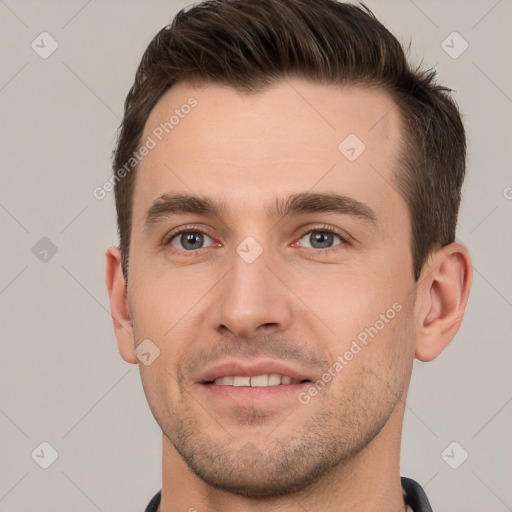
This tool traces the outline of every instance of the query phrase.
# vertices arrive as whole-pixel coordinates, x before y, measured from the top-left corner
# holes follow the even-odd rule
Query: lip
[[[243,386],[237,387],[226,385],[204,384],[199,385],[200,392],[205,394],[207,402],[219,407],[217,411],[221,411],[223,407],[234,408],[240,410],[247,410],[256,408],[262,410],[264,409],[267,413],[281,413],[290,407],[296,408],[300,406],[299,402],[297,399],[299,393],[312,384],[309,382],[290,384],[262,387],[247,387]]]
[[[227,361],[217,364],[203,372],[197,382],[202,393],[206,393],[207,401],[212,401],[220,406],[234,407],[240,409],[264,408],[268,412],[273,411],[278,412],[289,406],[298,406],[297,397],[298,393],[310,385],[314,378],[311,374],[301,369],[275,361],[267,360],[250,363],[244,363],[240,361]],[[277,374],[290,377],[295,383],[261,387],[218,385],[212,383],[216,378],[226,376],[237,376],[252,377],[265,374]]]
[[[237,376],[252,377],[267,374],[278,374],[284,376],[289,376],[291,379],[300,383],[305,380],[314,380],[313,376],[303,370],[294,368],[285,364],[275,361],[271,361],[267,360],[249,364],[238,361],[227,361],[213,366],[200,375],[198,382],[200,384],[212,383],[216,378],[227,376]]]

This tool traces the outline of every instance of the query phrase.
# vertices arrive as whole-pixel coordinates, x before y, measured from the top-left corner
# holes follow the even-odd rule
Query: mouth
[[[217,364],[203,372],[199,377],[198,381],[202,384],[209,384],[225,386],[244,387],[264,387],[295,384],[307,381],[311,381],[314,377],[305,370],[296,368],[277,361],[264,361],[248,363],[240,361],[232,360]]]
[[[268,406],[284,406],[284,401],[288,400],[297,403],[296,398],[297,393],[312,382],[314,377],[303,370],[272,361],[261,362],[254,364],[246,364],[236,361],[232,361],[217,365],[203,373],[197,382],[208,395],[209,399],[231,406],[242,408],[250,408]]]
[[[218,377],[214,380],[205,382],[204,384],[213,384],[222,386],[245,387],[271,387],[283,385],[298,384],[296,383],[310,382],[307,378],[300,381],[292,379],[290,376],[273,373],[271,374],[265,374],[253,376],[226,376]]]

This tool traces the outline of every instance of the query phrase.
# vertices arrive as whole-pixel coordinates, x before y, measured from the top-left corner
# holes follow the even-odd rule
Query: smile
[[[217,378],[212,382],[209,382],[216,385],[240,387],[262,387],[286,385],[299,383],[301,381],[294,380],[289,376],[277,374],[264,374],[250,377],[248,376],[225,376]]]

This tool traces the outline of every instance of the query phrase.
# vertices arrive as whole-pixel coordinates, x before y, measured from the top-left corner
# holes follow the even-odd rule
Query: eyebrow
[[[276,198],[273,204],[267,211],[267,215],[272,218],[301,214],[330,212],[342,215],[350,215],[376,226],[377,218],[373,210],[367,205],[348,196],[331,193],[299,193],[286,198]],[[144,229],[148,230],[160,221],[173,215],[188,214],[215,216],[221,219],[225,216],[227,210],[225,202],[215,201],[209,198],[183,194],[163,194],[150,207],[145,214]]]

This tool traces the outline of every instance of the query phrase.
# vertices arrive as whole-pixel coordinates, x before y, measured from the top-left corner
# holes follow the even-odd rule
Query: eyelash
[[[336,235],[341,241],[341,243],[332,247],[317,249],[319,248],[303,247],[306,249],[311,249],[317,253],[325,254],[339,250],[344,246],[350,245],[346,235],[344,235],[338,230],[326,225],[322,225],[320,226],[316,226],[305,231],[298,237],[297,242],[301,240],[306,234],[314,232],[324,232]],[[177,236],[188,233],[201,233],[213,239],[208,233],[196,227],[187,225],[171,233],[164,239],[163,244],[165,246],[170,246],[172,242]],[[190,254],[194,254],[206,248],[202,248],[188,251],[174,248],[173,249]]]

